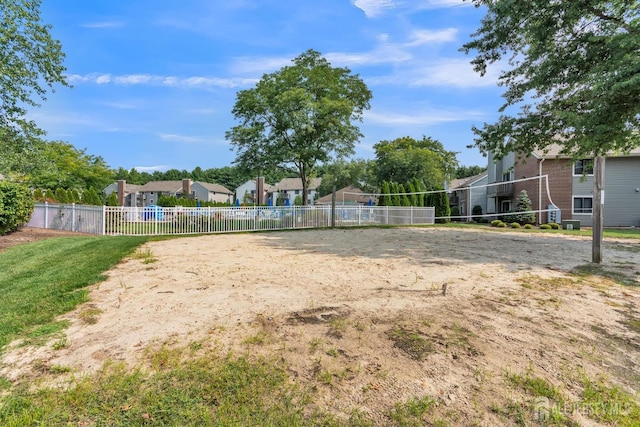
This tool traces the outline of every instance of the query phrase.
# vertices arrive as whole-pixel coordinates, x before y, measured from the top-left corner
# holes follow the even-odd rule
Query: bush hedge
[[[14,231],[25,224],[30,220],[34,207],[34,201],[31,191],[25,186],[20,184],[2,180],[0,183],[0,235]]]

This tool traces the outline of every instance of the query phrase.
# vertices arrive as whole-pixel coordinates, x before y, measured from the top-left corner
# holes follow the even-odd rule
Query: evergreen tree
[[[58,187],[55,192],[55,200],[60,203],[69,203],[67,192],[66,190],[60,187]]]
[[[407,183],[407,191],[411,194],[409,195],[410,205],[413,206],[419,206],[418,201],[418,197],[416,193],[416,190],[412,182]]]
[[[96,191],[93,187],[90,187],[82,193],[82,203],[86,205],[95,205],[100,206],[102,205],[102,201],[100,197]]]
[[[532,206],[531,201],[526,190],[523,189],[519,194],[516,201],[516,207],[515,212],[527,212],[532,210]],[[533,223],[535,222],[535,213],[522,213],[514,215],[516,221],[522,224]]]
[[[383,180],[381,188],[381,193],[378,200],[378,206],[385,206],[389,205],[390,199],[389,192],[390,194],[390,187],[388,182]]]

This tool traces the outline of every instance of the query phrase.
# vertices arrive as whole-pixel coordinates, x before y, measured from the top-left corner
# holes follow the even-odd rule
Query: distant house
[[[302,180],[299,178],[285,178],[275,185],[280,194],[278,197],[284,197],[289,199],[291,204],[293,204],[297,196],[302,196]],[[317,193],[317,189],[322,181],[321,178],[312,178],[307,190],[308,194],[308,204],[313,205]]]
[[[107,196],[113,192],[119,193],[119,185],[122,185],[123,200],[120,200],[120,193],[119,196],[119,204],[123,206],[135,206],[142,207],[157,204],[160,196],[164,196],[185,197],[205,201],[212,201],[225,203],[230,202],[234,193],[220,185],[200,182],[193,182],[189,179],[172,181],[151,181],[141,186],[129,184],[123,181],[119,181],[108,186],[104,191]]]
[[[235,193],[235,197],[240,203],[257,204],[268,204],[269,199],[274,206],[277,198],[277,188],[274,186],[264,182],[263,178],[259,178],[259,180],[249,180],[237,187]],[[259,192],[257,188],[262,185],[262,198],[257,197]]]
[[[486,213],[487,193],[488,174],[486,171],[475,176],[459,179],[452,180],[448,187],[450,207],[457,207],[460,216],[471,215],[475,206],[481,206],[483,214]]]
[[[217,184],[201,182],[196,181],[191,184],[191,193],[197,200],[201,201],[225,203],[232,203],[233,192],[221,185]]]
[[[516,162],[515,154],[511,153],[499,160],[495,160],[491,152],[488,158],[488,183],[497,185],[487,187],[487,213],[503,214],[514,209],[516,199],[521,190],[526,190],[532,203],[532,210],[541,210],[553,208],[553,212],[543,213],[537,217],[538,223],[573,219],[580,220],[581,225],[592,226],[593,194],[593,166],[592,159],[586,158],[574,162],[568,156],[560,155],[561,146],[553,145],[546,151],[537,151],[522,161]],[[603,211],[604,226],[640,226],[640,147],[625,155],[614,155],[606,157],[605,164],[604,192],[606,196]],[[548,174],[548,192],[545,179],[537,179],[511,183],[506,182]]]
[[[362,190],[354,186],[347,186],[336,191],[336,205],[369,205],[367,204],[377,205],[378,199],[374,196],[364,194]],[[332,204],[333,194],[328,194],[328,195],[321,197],[315,201],[315,205],[325,205]]]
[[[139,198],[139,190],[142,185],[129,184],[124,185],[124,198],[122,206],[130,207],[141,206],[142,201]],[[114,182],[108,186],[103,190],[107,196],[115,192],[117,195],[118,191],[118,182]]]

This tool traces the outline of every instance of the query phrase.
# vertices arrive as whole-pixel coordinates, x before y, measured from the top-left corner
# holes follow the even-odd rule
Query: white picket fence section
[[[253,207],[206,207],[198,208],[176,207],[114,207],[65,204],[37,203],[30,222],[26,225],[31,227],[56,229],[103,235],[148,235],[200,234],[333,227],[377,225],[406,225],[435,224],[435,211],[433,207],[402,207],[347,205],[339,205],[334,208],[330,206]]]

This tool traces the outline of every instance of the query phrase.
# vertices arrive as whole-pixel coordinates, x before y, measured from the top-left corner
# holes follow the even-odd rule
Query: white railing
[[[331,206],[253,207],[207,207],[197,208],[175,207],[118,207],[45,204],[37,204],[31,220],[27,225],[32,227],[49,228],[108,235],[150,235],[199,234],[329,227],[334,226],[346,226],[418,224],[433,224],[435,220],[434,207],[411,207],[335,206],[335,217]]]

